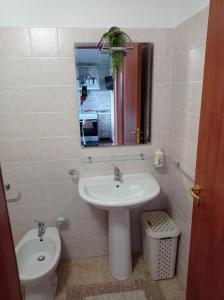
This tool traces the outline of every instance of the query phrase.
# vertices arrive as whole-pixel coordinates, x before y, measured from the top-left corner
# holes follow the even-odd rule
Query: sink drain
[[[40,261],[44,261],[46,257],[43,255],[41,255],[37,257],[37,260]]]

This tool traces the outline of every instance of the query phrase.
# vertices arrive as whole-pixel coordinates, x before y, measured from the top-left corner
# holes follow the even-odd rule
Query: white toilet
[[[58,264],[60,258],[61,252],[61,241],[59,233],[57,228],[51,227],[46,227],[44,234],[40,238],[38,235],[38,229],[33,229],[29,230],[20,241],[16,247],[16,254],[20,280],[24,286],[25,284],[26,300],[53,300],[55,296],[57,285],[57,277],[55,270]]]

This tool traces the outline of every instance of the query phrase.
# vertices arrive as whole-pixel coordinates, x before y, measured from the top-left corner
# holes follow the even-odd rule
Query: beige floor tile
[[[111,274],[109,270],[109,261],[108,256],[103,256],[98,258],[99,260],[99,271],[97,275],[98,282],[112,281],[116,281],[116,280]]]
[[[138,255],[133,255],[133,269],[131,277],[134,279],[146,279],[150,276],[145,266],[142,256]]]
[[[108,256],[99,257],[62,261],[59,265],[57,272],[58,276],[58,285],[57,294],[55,300],[65,300],[67,288],[75,285],[86,284],[91,284],[103,282],[108,281],[117,281],[112,276],[109,270],[108,263]],[[158,281],[160,287],[163,293],[167,300],[185,300],[185,294],[177,278],[173,279]],[[136,279],[147,279],[151,277],[144,263],[143,259],[141,255],[133,255],[133,270],[131,278]]]
[[[166,300],[185,300],[186,298],[185,293],[182,288],[177,278],[175,277],[176,278],[165,280],[161,280],[158,282],[161,289],[166,298]]]

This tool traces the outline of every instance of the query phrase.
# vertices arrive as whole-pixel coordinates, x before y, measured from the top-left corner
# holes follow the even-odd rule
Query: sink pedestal
[[[141,173],[137,174],[122,174],[122,182],[115,182],[113,175],[83,178],[79,178],[79,194],[85,201],[101,209],[105,209],[109,211],[109,265],[112,275],[119,280],[126,280],[130,275],[132,270],[131,247],[130,224],[130,210],[136,207],[143,205],[156,197],[160,191],[159,185],[155,178],[150,173]]]
[[[113,276],[120,280],[126,280],[130,275],[132,271],[131,245],[130,224],[130,214],[129,209],[121,208],[114,208],[109,210],[109,264],[110,270]]]

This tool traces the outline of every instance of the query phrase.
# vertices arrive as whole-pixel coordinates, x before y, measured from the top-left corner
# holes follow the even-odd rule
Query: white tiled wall
[[[95,90],[92,90],[88,91],[88,96],[85,102],[80,107],[80,112],[82,111],[84,112],[85,110],[100,111],[106,110],[109,111],[111,110],[111,91],[109,90],[99,90],[93,91]],[[80,97],[80,91],[77,91],[77,97],[81,98]]]
[[[178,254],[177,275],[181,282],[184,288],[186,288],[186,281],[189,252],[192,210],[192,199],[189,193],[189,189],[193,185],[193,181],[189,179],[178,170],[172,163],[174,160],[179,161],[187,173],[194,178],[195,170],[199,120],[202,88],[203,79],[204,61],[207,27],[208,15],[208,7],[176,28],[174,32],[175,42],[175,53],[174,78],[171,112],[170,146],[169,157],[169,169],[167,187],[167,193],[169,200],[169,209],[172,216],[181,229],[181,235]]]
[[[8,204],[15,243],[23,235],[25,231],[34,226],[33,219],[40,219],[51,225],[55,225],[56,216],[66,216],[68,220],[67,228],[61,231],[63,243],[63,258],[81,257],[106,254],[108,250],[107,216],[105,212],[88,205],[78,196],[78,184],[72,182],[68,174],[68,168],[75,168],[81,176],[86,176],[110,174],[114,171],[110,163],[92,165],[80,165],[80,157],[104,155],[152,153],[157,148],[163,147],[166,153],[168,148],[169,125],[170,121],[169,111],[171,103],[171,91],[173,67],[171,31],[170,29],[127,29],[130,36],[136,41],[151,42],[155,43],[154,86],[152,145],[97,149],[80,149],[80,142],[75,80],[74,43],[81,42],[97,42],[100,38],[105,29],[41,28],[0,28],[0,155],[5,183],[10,183],[15,191],[20,191],[24,197],[18,202]],[[118,164],[122,172],[150,171],[152,167],[152,161],[137,161],[135,162],[122,162]],[[132,213],[133,250],[138,251],[141,247],[141,233],[137,210]],[[162,185],[163,194],[148,205],[149,208],[162,208],[166,206],[164,192],[166,184],[165,174],[155,174]]]
[[[54,226],[56,217],[62,215],[68,218],[67,228],[61,231],[63,243],[63,257],[69,258],[108,254],[107,214],[89,205],[79,198],[77,182],[72,182],[67,172],[69,168],[75,168],[81,176],[111,174],[113,170],[112,164],[80,165],[80,158],[88,156],[126,154],[153,153],[155,149],[162,148],[169,157],[169,168],[159,173],[152,169],[152,161],[121,162],[118,164],[122,172],[152,171],[159,181],[162,188],[161,195],[147,206],[132,212],[132,231],[133,251],[141,250],[141,229],[139,221],[139,213],[143,210],[149,209],[168,208],[170,212],[182,231],[178,256],[177,275],[185,287],[186,281],[192,206],[188,191],[192,183],[172,165],[172,160],[179,160],[191,174],[194,174],[196,153],[202,83],[207,16],[207,8],[175,29],[124,29],[134,41],[145,42],[153,42],[155,46],[154,53],[153,101],[152,114],[152,145],[107,148],[81,149],[75,88],[73,47],[76,42],[97,42],[105,29],[71,28],[0,28],[0,155],[5,183],[10,182],[14,189],[22,192],[23,196],[19,202],[8,204],[15,242],[17,241],[28,228],[33,227],[33,219],[40,219]]]

